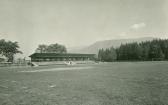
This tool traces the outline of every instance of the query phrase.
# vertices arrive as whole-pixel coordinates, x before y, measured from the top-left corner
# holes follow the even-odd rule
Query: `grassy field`
[[[0,105],[168,105],[168,62],[115,62],[113,63],[106,63],[91,65],[85,65],[63,66],[35,67],[19,68],[0,68]]]

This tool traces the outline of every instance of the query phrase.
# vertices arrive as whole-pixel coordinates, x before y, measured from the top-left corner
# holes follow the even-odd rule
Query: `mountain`
[[[73,53],[90,53],[97,54],[99,49],[104,48],[104,49],[109,48],[113,46],[114,48],[118,47],[122,44],[131,43],[131,42],[135,42],[139,43],[143,41],[150,41],[156,38],[150,37],[144,37],[142,38],[127,39],[120,39],[108,40],[98,41],[91,45],[90,46],[80,47],[69,48],[68,51],[68,52]]]

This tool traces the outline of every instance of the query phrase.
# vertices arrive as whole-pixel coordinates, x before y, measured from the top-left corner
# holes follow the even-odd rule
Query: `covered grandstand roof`
[[[32,57],[30,58],[34,57],[92,57],[96,55],[94,54],[84,54],[70,53],[34,53],[28,57]]]

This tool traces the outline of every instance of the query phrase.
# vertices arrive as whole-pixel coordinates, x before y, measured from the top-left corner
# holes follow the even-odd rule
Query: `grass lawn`
[[[85,65],[63,66],[33,67],[21,68],[10,68],[0,67],[0,105],[168,105],[168,62],[114,62],[112,63],[106,63],[91,65]],[[40,70],[40,72],[31,72],[33,71],[37,71]]]

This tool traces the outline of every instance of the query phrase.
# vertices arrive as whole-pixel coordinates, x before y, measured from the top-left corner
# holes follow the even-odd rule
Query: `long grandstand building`
[[[35,53],[29,56],[30,57],[32,62],[42,62],[57,61],[85,61],[94,60],[95,58],[95,54],[82,54],[68,53]]]

